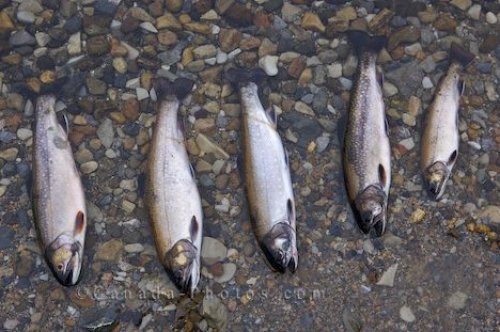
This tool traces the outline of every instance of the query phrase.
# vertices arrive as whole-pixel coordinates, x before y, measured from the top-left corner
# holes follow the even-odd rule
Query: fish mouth
[[[387,196],[382,188],[377,185],[371,185],[358,195],[355,200],[356,214],[356,220],[360,229],[367,235],[373,228],[376,236],[379,237],[383,235],[385,231],[386,225]]]
[[[71,238],[72,243],[68,243],[69,237],[62,235],[55,240],[46,250],[45,255],[49,266],[57,280],[64,286],[74,286],[80,281],[80,275],[82,258],[82,247],[79,241],[73,241]]]
[[[290,225],[288,221],[280,222],[274,225],[271,230],[267,233],[259,244],[268,262],[273,269],[284,274],[287,268],[292,272],[295,272],[298,266],[298,253],[296,245],[296,234],[294,229]]]
[[[191,241],[182,239],[178,241],[165,255],[163,264],[167,273],[172,281],[181,292],[188,294],[193,295],[200,278],[199,274],[200,266],[197,253],[198,251]]]
[[[449,176],[449,171],[447,166],[442,161],[437,161],[426,169],[425,168],[424,175],[424,180],[427,190],[428,194],[435,200],[439,200],[443,194],[445,185],[447,180]]]

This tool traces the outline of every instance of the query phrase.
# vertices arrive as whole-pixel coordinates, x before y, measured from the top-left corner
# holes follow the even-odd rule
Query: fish
[[[178,115],[180,103],[191,91],[193,87],[193,81],[181,78],[171,82],[163,78],[157,78],[154,83],[155,90],[157,95],[157,115],[147,163],[146,194],[146,199],[157,252],[161,262],[170,278],[181,292],[193,295],[200,280],[200,257],[202,241],[203,215],[200,195],[198,189],[194,171],[190,163],[185,144],[184,133]]]
[[[35,222],[43,252],[48,265],[59,282],[65,286],[72,286],[78,283],[82,266],[83,255],[87,222],[87,217],[84,192],[79,173],[76,167],[67,133],[58,121],[55,110],[56,97],[52,94],[40,95],[36,100],[35,119],[35,130],[33,146],[33,181],[32,194]]]
[[[387,223],[387,213],[388,199],[391,180],[391,155],[386,116],[382,92],[382,76],[377,72],[376,61],[379,51],[385,46],[386,36],[372,36],[365,32],[353,30],[348,32],[348,39],[355,46],[358,56],[357,76],[351,93],[349,110],[348,111],[343,146],[343,163],[344,177],[348,199],[356,221],[363,233],[368,234],[373,229],[377,237],[384,234]]]
[[[460,79],[460,75],[464,67],[474,60],[474,55],[464,49],[456,43],[452,43],[450,49],[450,64],[446,74],[441,80],[438,85],[433,100],[426,111],[426,118],[421,141],[421,153],[420,166],[425,186],[430,197],[435,200],[439,200],[445,191],[445,187],[458,156],[459,141],[458,118],[460,97],[464,92],[465,86],[464,81]]]
[[[298,266],[298,255],[296,233],[296,216],[295,203],[290,171],[288,155],[283,145],[277,129],[277,115],[273,108],[266,111],[261,104],[258,93],[258,82],[266,76],[261,70],[246,70],[234,68],[227,71],[227,78],[238,85],[242,114],[243,168],[247,198],[249,203],[251,222],[257,241],[271,268],[282,273],[288,270],[295,272]]]

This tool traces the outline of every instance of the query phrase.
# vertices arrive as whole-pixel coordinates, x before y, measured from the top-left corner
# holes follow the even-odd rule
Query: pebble
[[[142,244],[138,243],[134,243],[132,244],[128,244],[124,246],[124,250],[128,253],[139,253],[145,250]]]
[[[20,322],[16,319],[13,319],[7,318],[3,324],[3,328],[5,328],[7,330],[13,330],[18,326]]]
[[[24,141],[27,140],[31,138],[33,134],[31,130],[26,128],[19,128],[17,132],[17,136],[20,140]]]
[[[494,25],[495,24],[498,22],[498,19],[496,15],[492,12],[488,12],[486,15],[486,19],[487,23]]]
[[[398,92],[398,91],[397,87],[393,84],[387,81],[384,81],[383,86],[383,92],[384,96],[389,97],[391,97],[397,94]]]
[[[397,269],[398,269],[398,264],[393,264],[384,272],[380,278],[377,283],[377,285],[391,287],[393,287]]]
[[[338,63],[333,63],[332,65],[328,65],[327,68],[328,72],[328,76],[332,78],[338,78],[342,76],[342,64]]]
[[[258,63],[260,68],[264,70],[268,76],[276,76],[278,73],[278,69],[277,65],[279,60],[278,56],[266,55],[260,59]]]
[[[107,148],[111,147],[111,145],[113,141],[114,135],[114,131],[111,119],[105,118],[99,126],[96,132],[97,135],[103,145]]]
[[[17,148],[13,147],[12,148],[8,148],[4,150],[0,151],[0,159],[3,159],[7,161],[15,161],[15,160],[17,157],[19,151]]]
[[[460,291],[457,291],[452,294],[448,299],[446,305],[452,309],[457,311],[465,308],[467,299],[468,299],[468,295]]]
[[[237,266],[233,263],[224,263],[223,265],[222,263],[222,267],[223,273],[219,276],[214,276],[214,280],[219,283],[224,283],[230,281],[234,276],[236,272],[237,268]]]
[[[306,12],[303,17],[302,22],[301,24],[303,29],[309,30],[313,30],[319,32],[325,32],[325,28],[326,29],[318,15],[312,12]]]
[[[123,244],[121,240],[115,239],[113,239],[103,243],[99,246],[98,247],[96,251],[95,258],[96,260],[111,261],[113,262],[118,260],[120,253],[123,248]]]
[[[422,79],[422,85],[424,89],[430,89],[434,86],[430,78],[426,76]]]
[[[81,170],[83,174],[90,174],[96,171],[98,167],[98,163],[95,161],[89,161],[84,163],[80,166],[80,170]]]
[[[410,323],[415,321],[416,318],[411,309],[411,308],[406,305],[405,305],[400,308],[400,318],[406,322]]]
[[[480,19],[481,11],[481,5],[477,4],[475,4],[471,6],[467,13],[469,17],[475,20],[479,20]]]
[[[202,244],[201,257],[203,262],[207,265],[211,265],[217,262],[223,261],[226,257],[227,253],[227,249],[225,245],[217,239],[210,237],[204,237]]]

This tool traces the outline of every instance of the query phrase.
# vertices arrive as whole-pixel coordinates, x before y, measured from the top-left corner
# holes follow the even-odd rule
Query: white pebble
[[[277,66],[279,57],[277,56],[266,55],[259,60],[259,67],[263,69],[269,77],[270,76],[276,76],[278,73],[278,68]]]
[[[486,19],[487,23],[492,24],[496,24],[498,22],[498,18],[497,17],[494,13],[490,12],[489,11],[486,15]]]
[[[407,322],[411,322],[415,321],[416,318],[411,309],[411,308],[405,305],[400,308],[400,318],[405,321]]]
[[[468,11],[468,16],[473,19],[475,20],[479,20],[481,12],[481,5],[477,4],[472,5]]]
[[[327,66],[328,74],[329,77],[334,78],[338,78],[342,76],[342,65],[339,63],[334,63],[332,64]]]
[[[422,85],[424,89],[430,89],[434,86],[430,78],[426,76],[425,76],[422,81]]]

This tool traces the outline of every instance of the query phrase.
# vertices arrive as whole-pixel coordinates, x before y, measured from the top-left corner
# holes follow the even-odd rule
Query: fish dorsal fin
[[[191,163],[189,163],[189,165],[190,173],[193,179],[194,179],[196,178],[194,169]]]
[[[82,233],[85,227],[85,216],[83,212],[79,210],[76,216],[75,221],[74,236],[78,235]]]
[[[379,164],[378,169],[379,180],[382,184],[385,187],[387,183],[387,177],[385,169],[383,165],[381,164]]]
[[[460,95],[463,95],[465,91],[466,85],[464,80],[463,79],[459,79],[458,84],[458,90]]]
[[[265,109],[266,116],[273,126],[277,126],[277,113],[275,108],[274,105],[273,105]]]
[[[385,115],[384,120],[384,126],[385,132],[388,138],[389,134],[389,127],[387,118]]]
[[[290,164],[289,155],[289,154],[286,148],[283,148],[284,151],[285,163],[287,166],[288,168]]]
[[[196,238],[197,238],[199,233],[200,227],[197,219],[196,216],[193,215],[191,220],[190,229],[190,234],[191,240],[194,244]]]

